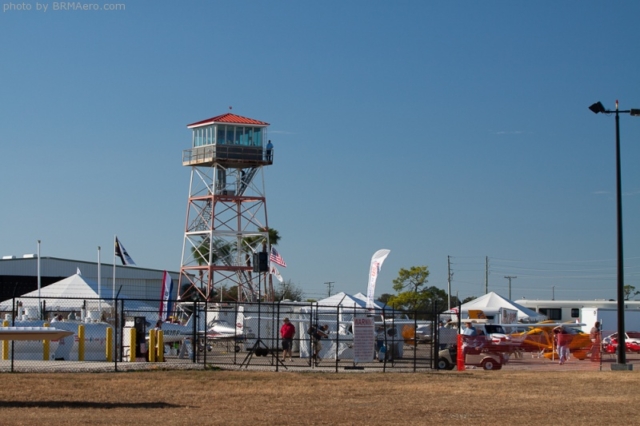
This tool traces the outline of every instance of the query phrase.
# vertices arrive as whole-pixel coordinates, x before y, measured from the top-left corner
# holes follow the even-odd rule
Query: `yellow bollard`
[[[2,359],[5,360],[9,360],[9,349],[10,349],[8,340],[3,340],[2,343]],[[6,320],[4,321],[3,322],[3,327],[9,327],[10,322]]]
[[[158,330],[157,335],[157,361],[159,362],[163,362],[164,360],[164,349],[163,336],[163,332],[162,330]]]
[[[78,361],[84,361],[85,351],[85,329],[84,325],[79,325],[78,328]]]
[[[50,352],[50,341],[48,340],[43,340],[43,360],[45,361],[49,360]],[[49,327],[49,323],[44,323],[43,326],[45,327]]]
[[[156,360],[156,330],[152,328],[149,332],[149,345],[147,349],[148,351],[148,361],[151,362],[155,362]]]
[[[136,360],[136,328],[132,328],[128,331],[130,331],[130,350],[129,354],[130,358],[130,362],[135,362]]]
[[[106,361],[108,362],[112,362],[113,344],[112,339],[113,341],[113,329],[109,326],[106,330]]]

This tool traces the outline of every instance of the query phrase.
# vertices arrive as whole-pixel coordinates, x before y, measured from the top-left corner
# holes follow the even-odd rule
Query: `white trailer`
[[[586,307],[595,308],[606,308],[616,310],[619,302],[612,300],[547,300],[521,299],[514,302],[546,316],[550,320],[561,322],[576,321],[581,323],[581,309]],[[625,310],[640,310],[640,301],[624,301]]]
[[[605,337],[618,331],[618,309],[594,307],[583,307],[581,310],[581,323],[585,324],[582,328],[582,332],[589,333],[597,320],[601,323],[602,337]],[[640,331],[640,310],[634,309],[625,309],[625,331]]]

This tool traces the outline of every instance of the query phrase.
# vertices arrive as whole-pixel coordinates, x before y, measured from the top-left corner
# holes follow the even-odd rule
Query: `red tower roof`
[[[267,126],[270,124],[265,122],[237,115],[235,114],[227,113],[221,115],[187,125],[188,128],[198,127],[211,124],[218,123],[245,124],[261,126]]]

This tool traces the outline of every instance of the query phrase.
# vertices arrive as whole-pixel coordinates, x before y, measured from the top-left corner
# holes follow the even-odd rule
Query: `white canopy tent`
[[[37,289],[15,299],[21,303],[25,315],[37,315],[39,301],[44,302],[47,311],[58,312],[79,312],[84,309],[87,313],[108,310],[113,308],[112,289],[110,285],[102,285],[99,293],[97,283],[77,273],[71,276],[42,288],[39,293]],[[124,299],[124,310],[131,312],[142,312],[148,317],[148,313],[157,313],[158,307],[153,307],[143,301],[132,299],[120,292],[119,299]],[[0,303],[0,312],[11,312],[13,302],[11,298]]]
[[[494,292],[491,292],[461,305],[460,319],[469,318],[469,310],[481,310],[489,318],[498,316],[502,308],[504,308],[517,311],[517,318],[518,322],[524,322],[528,323],[546,320],[546,316],[540,314],[530,309],[516,303]],[[453,308],[443,313],[447,314],[457,314],[457,308]]]
[[[353,337],[352,322],[354,318],[365,317],[373,315],[376,321],[382,321],[381,314],[383,310],[391,317],[393,310],[376,301],[373,312],[366,307],[366,296],[361,293],[354,295],[341,292],[318,301],[310,306],[301,307],[298,317],[302,319],[300,326],[303,332],[300,342],[300,356],[304,358],[310,356],[310,348],[307,336],[304,332],[310,323],[325,324],[329,325],[329,337],[326,341],[322,339],[322,349],[319,354],[321,358],[331,358],[350,359],[354,358],[353,347]],[[394,323],[397,337],[401,335],[399,331],[403,325],[402,320],[396,319]],[[398,344],[395,352],[398,357],[402,358],[402,344]]]

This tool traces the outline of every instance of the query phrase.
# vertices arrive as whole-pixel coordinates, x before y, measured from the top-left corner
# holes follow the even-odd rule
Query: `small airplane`
[[[227,343],[231,342],[235,344],[234,348],[235,352],[240,352],[242,348],[240,346],[244,341],[244,336],[242,324],[238,323],[235,328],[225,320],[219,319],[213,319],[207,325],[206,332],[199,332],[199,335],[204,334],[205,338],[199,336],[198,346],[201,351],[205,349],[205,339],[206,339],[206,347],[207,351],[212,351],[214,344],[221,343]]]
[[[550,359],[559,358],[555,346],[553,328],[562,327],[572,336],[569,348],[572,355],[578,359],[585,359],[592,345],[588,334],[582,332],[579,328],[586,324],[574,322],[556,322],[552,320],[547,320],[535,323],[489,324],[483,311],[479,310],[473,312],[473,319],[470,311],[470,319],[460,319],[461,323],[473,322],[476,330],[484,330],[484,334],[488,336],[481,346],[490,352],[538,352],[544,357]],[[451,321],[452,326],[458,327],[458,321]],[[511,330],[510,334],[505,330]]]
[[[571,337],[569,347],[570,353],[576,358],[580,360],[585,360],[593,344],[590,339],[589,335],[576,328],[584,326],[584,324],[578,323],[559,323],[551,321],[543,321],[543,322],[532,324],[527,324],[528,330],[521,332],[512,334],[513,341],[518,342],[521,350],[527,352],[538,352],[544,357],[548,359],[555,359],[559,357],[555,346],[553,329],[557,327],[563,327]]]

